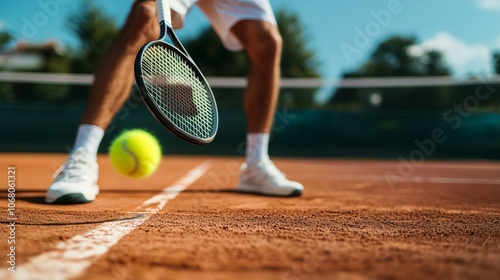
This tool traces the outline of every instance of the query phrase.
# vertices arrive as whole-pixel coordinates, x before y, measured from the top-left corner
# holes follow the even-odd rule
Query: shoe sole
[[[85,192],[70,192],[63,194],[59,194],[54,200],[52,195],[50,195],[50,190],[47,194],[45,199],[45,203],[50,204],[61,204],[65,205],[76,204],[81,204],[88,203],[94,201],[99,193],[99,189],[98,185],[94,185],[92,189]]]
[[[237,192],[241,193],[250,194],[260,195],[264,196],[277,197],[298,197],[302,195],[303,191],[301,190],[295,190],[291,193],[287,195],[274,194],[270,194],[261,192],[251,191],[237,189]]]
[[[94,199],[90,199],[86,198],[83,194],[79,193],[75,193],[71,194],[67,194],[59,197],[55,200],[54,201],[49,203],[50,204],[60,204],[64,205],[77,204],[81,204],[88,203],[94,201]]]

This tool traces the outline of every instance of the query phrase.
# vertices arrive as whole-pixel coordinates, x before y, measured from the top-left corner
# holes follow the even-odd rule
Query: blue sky
[[[317,57],[321,64],[320,72],[327,78],[336,78],[345,70],[357,68],[369,55],[378,42],[393,34],[415,35],[421,43],[413,51],[418,52],[431,48],[443,51],[456,76],[461,77],[474,74],[487,74],[492,72],[491,51],[500,47],[500,0],[313,0],[309,1],[299,0],[270,0],[274,9],[284,8],[298,14],[310,39],[309,47],[317,53]],[[53,38],[67,45],[75,44],[75,40],[64,24],[68,16],[78,10],[83,0],[23,0],[21,1],[4,1],[0,10],[0,29],[5,29],[15,33],[20,39],[24,38],[34,42],[42,42]],[[120,23],[124,21],[133,0],[95,0],[95,2]],[[186,27],[179,32],[181,39],[196,35],[200,28],[209,24],[206,18],[198,9],[194,9],[187,18]],[[44,6],[53,7],[48,13]]]

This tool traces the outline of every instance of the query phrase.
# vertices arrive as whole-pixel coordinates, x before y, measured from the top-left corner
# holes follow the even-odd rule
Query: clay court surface
[[[43,199],[45,190],[52,180],[51,176],[66,157],[61,154],[0,154],[0,165],[3,170],[1,204],[2,220],[0,249],[2,257],[0,279],[179,279],[454,279],[500,279],[500,163],[493,161],[428,161],[412,170],[404,169],[398,161],[381,160],[311,159],[276,158],[275,163],[291,178],[306,185],[304,196],[295,198],[278,198],[234,193],[241,158],[193,157],[166,156],[157,173],[148,179],[136,180],[123,177],[113,170],[106,155],[99,156],[101,195],[91,204],[65,206],[45,205]],[[6,175],[8,166],[14,166],[16,171],[16,274],[7,270],[8,243]],[[404,175],[395,185],[388,185],[386,173]]]

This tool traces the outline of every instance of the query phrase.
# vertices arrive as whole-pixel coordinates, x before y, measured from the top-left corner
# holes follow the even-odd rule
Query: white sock
[[[76,138],[75,143],[71,152],[72,154],[75,150],[79,148],[84,147],[93,155],[97,156],[98,149],[104,135],[104,130],[97,126],[89,124],[83,124],[79,126]]]
[[[269,138],[269,133],[247,133],[247,142],[246,155],[247,165],[250,165],[255,162],[260,161],[264,161],[269,160],[268,150]]]

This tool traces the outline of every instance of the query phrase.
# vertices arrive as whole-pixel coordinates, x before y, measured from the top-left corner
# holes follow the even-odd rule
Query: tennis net
[[[500,76],[459,79],[448,77],[407,77],[334,79],[282,78],[280,98],[272,131],[273,137],[271,152],[278,155],[317,156],[372,156],[394,157],[412,149],[416,140],[430,138],[435,129],[441,129],[446,133],[447,141],[441,144],[432,157],[463,157],[500,159]],[[72,145],[76,128],[79,124],[93,79],[93,75],[0,72],[0,125],[3,131],[11,131],[0,139],[1,151],[46,151],[65,152]],[[134,91],[107,131],[106,136],[100,151],[105,153],[108,141],[117,133],[126,128],[137,127],[148,128],[164,139],[173,153],[217,154],[242,155],[246,119],[242,106],[244,89],[247,82],[246,78],[223,77],[208,77],[219,104],[220,120],[219,133],[213,143],[203,148],[187,145],[168,135],[148,112],[138,94]]]

